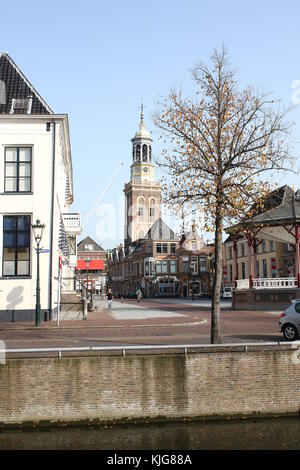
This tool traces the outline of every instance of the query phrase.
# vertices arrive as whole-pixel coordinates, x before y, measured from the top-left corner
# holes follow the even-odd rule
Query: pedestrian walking
[[[111,289],[108,289],[107,297],[108,303],[108,307],[110,310],[112,306],[112,302],[114,298],[113,297]]]
[[[142,293],[140,289],[138,289],[136,293],[137,297],[138,304],[139,302],[140,304],[140,302],[142,298]]]

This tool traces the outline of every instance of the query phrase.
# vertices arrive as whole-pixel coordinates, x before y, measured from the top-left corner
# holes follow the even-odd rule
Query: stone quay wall
[[[250,350],[250,345],[248,351],[244,351],[240,348],[210,352],[197,352],[185,354],[131,354],[124,357],[117,355],[106,355],[54,358],[34,358],[8,359],[5,364],[0,365],[0,425],[15,425],[33,423],[97,421],[101,422],[134,420],[171,419],[281,414],[299,414],[300,398],[300,365],[293,363],[292,356],[295,350],[278,348],[274,350]]]

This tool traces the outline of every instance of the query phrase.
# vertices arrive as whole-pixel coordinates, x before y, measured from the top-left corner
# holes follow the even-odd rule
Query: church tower
[[[156,220],[160,217],[161,207],[161,184],[155,181],[155,169],[152,160],[152,144],[153,140],[147,131],[144,121],[143,103],[142,103],[139,128],[135,135],[131,140],[132,144],[132,153],[131,176],[130,182],[126,184],[124,189],[125,195],[125,246],[145,236]]]

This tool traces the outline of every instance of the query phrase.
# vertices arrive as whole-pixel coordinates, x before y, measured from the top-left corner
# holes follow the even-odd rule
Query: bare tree
[[[286,111],[266,94],[255,90],[250,86],[239,92],[235,79],[235,73],[229,65],[226,51],[223,46],[221,52],[214,51],[211,57],[211,67],[199,65],[192,70],[192,77],[198,90],[194,99],[183,97],[182,91],[171,90],[169,96],[159,103],[153,118],[155,125],[160,129],[165,145],[159,163],[166,171],[169,176],[162,179],[165,203],[174,204],[192,204],[203,210],[205,217],[205,224],[207,231],[213,228],[215,235],[215,265],[212,298],[211,325],[211,343],[221,342],[220,321],[220,295],[223,265],[222,254],[222,237],[224,224],[244,218],[252,204],[260,205],[271,189],[268,179],[262,174],[290,168],[291,166],[286,138],[289,133],[290,125],[284,122]]]

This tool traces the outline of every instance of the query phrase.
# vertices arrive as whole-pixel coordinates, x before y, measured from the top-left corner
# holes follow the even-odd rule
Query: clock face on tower
[[[144,167],[143,170],[146,174],[149,170],[148,167]]]

